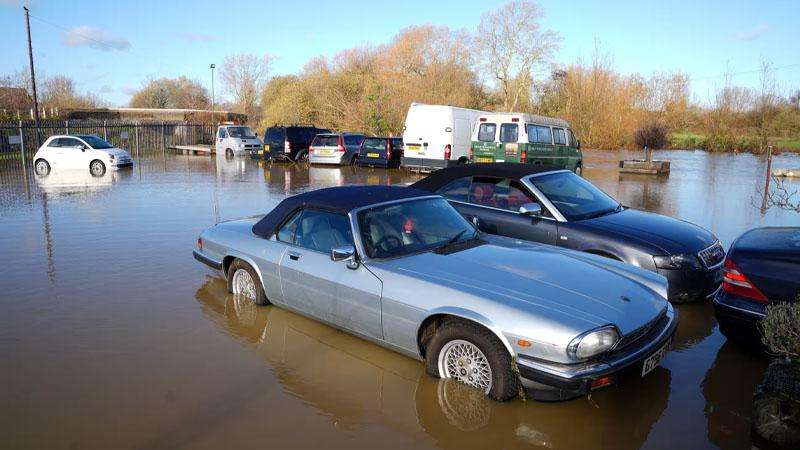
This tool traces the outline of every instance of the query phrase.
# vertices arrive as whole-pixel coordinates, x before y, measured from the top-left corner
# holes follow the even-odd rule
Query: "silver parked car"
[[[347,186],[317,190],[285,199],[266,216],[220,223],[201,233],[193,257],[226,275],[230,292],[250,298],[258,304],[275,304],[327,323],[394,350],[425,361],[427,372],[434,376],[454,379],[485,391],[492,399],[507,400],[519,394],[521,383],[542,399],[567,399],[617,382],[628,372],[644,377],[660,363],[677,326],[677,314],[666,300],[667,282],[661,275],[601,257],[545,245],[481,233],[440,196],[412,188],[396,186]]]

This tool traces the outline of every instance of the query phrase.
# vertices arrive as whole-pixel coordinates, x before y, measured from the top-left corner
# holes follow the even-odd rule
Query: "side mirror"
[[[335,262],[342,261],[347,261],[347,267],[351,269],[355,269],[358,267],[358,263],[355,258],[355,248],[351,245],[343,245],[345,246],[336,247],[331,250],[331,260]]]
[[[537,203],[526,203],[519,207],[519,212],[524,215],[534,217],[542,217],[542,210],[541,206]]]
[[[87,148],[87,146],[82,144],[77,147],[83,152],[85,152]]]
[[[581,149],[581,141],[579,140],[577,140],[577,144],[576,148],[579,149]]]

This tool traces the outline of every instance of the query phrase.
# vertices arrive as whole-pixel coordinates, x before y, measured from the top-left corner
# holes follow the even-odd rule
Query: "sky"
[[[133,92],[149,77],[174,77],[185,75],[211,87],[210,63],[220,66],[226,55],[238,53],[270,54],[273,58],[272,75],[298,72],[312,56],[331,56],[343,49],[389,42],[403,27],[428,23],[475,31],[482,14],[506,2],[493,0],[331,1],[190,1],[0,0],[0,57],[0,76],[28,67],[23,3],[29,4],[36,73],[47,75],[66,74],[75,80],[80,91],[93,91],[114,106],[125,106]],[[800,89],[800,53],[799,0],[747,1],[563,1],[539,0],[545,14],[542,26],[559,32],[563,39],[554,61],[563,66],[579,60],[590,61],[597,49],[611,58],[615,69],[625,74],[638,73],[647,76],[656,71],[681,71],[689,76],[696,101],[707,102],[725,82],[724,73],[733,73],[731,84],[757,88],[761,61],[772,63],[779,88],[786,94]],[[215,91],[220,94],[218,79]]]

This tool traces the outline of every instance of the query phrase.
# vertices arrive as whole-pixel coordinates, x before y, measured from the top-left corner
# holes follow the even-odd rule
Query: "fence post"
[[[107,132],[107,122],[105,119],[103,122],[104,140],[108,141]]]
[[[27,169],[26,168],[25,145],[24,140],[23,127],[23,123],[20,119],[19,124],[20,145],[21,147],[21,154],[23,166],[23,170]]]
[[[65,122],[65,126],[66,134],[69,135],[70,133],[69,124],[69,120],[66,120]]]
[[[139,154],[139,122],[135,123],[134,122],[135,139],[135,143],[136,153],[137,163],[140,159]]]
[[[162,121],[162,153],[165,158],[166,144],[166,137],[165,122]]]

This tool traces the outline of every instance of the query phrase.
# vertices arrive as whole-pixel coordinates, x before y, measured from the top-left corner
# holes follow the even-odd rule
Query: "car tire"
[[[89,165],[89,170],[91,175],[97,177],[104,175],[106,172],[106,165],[102,161],[98,160],[92,160]]]
[[[444,322],[436,331],[426,349],[426,371],[432,376],[442,378],[452,378],[482,390],[493,400],[506,401],[519,395],[521,386],[519,376],[513,368],[512,358],[505,347],[491,331],[473,322],[453,319]],[[460,365],[463,357],[467,357],[461,369],[461,375],[447,373],[448,360],[451,364],[458,354],[465,355],[458,359]],[[471,354],[475,358],[468,358]]]
[[[225,151],[225,155],[227,159],[233,159],[234,157],[234,153],[232,149],[228,148]]]
[[[37,159],[34,164],[35,173],[40,176],[45,176],[49,174],[51,170],[51,168],[49,164],[46,160],[42,159]]]
[[[268,305],[270,303],[265,294],[264,290],[257,273],[249,264],[239,259],[235,259],[231,264],[227,272],[228,291],[233,294],[243,295],[250,298],[256,305]],[[252,282],[252,285],[249,289],[245,287]]]
[[[295,158],[295,162],[301,163],[310,161],[309,160],[309,156],[307,151],[302,151],[297,154]]]

